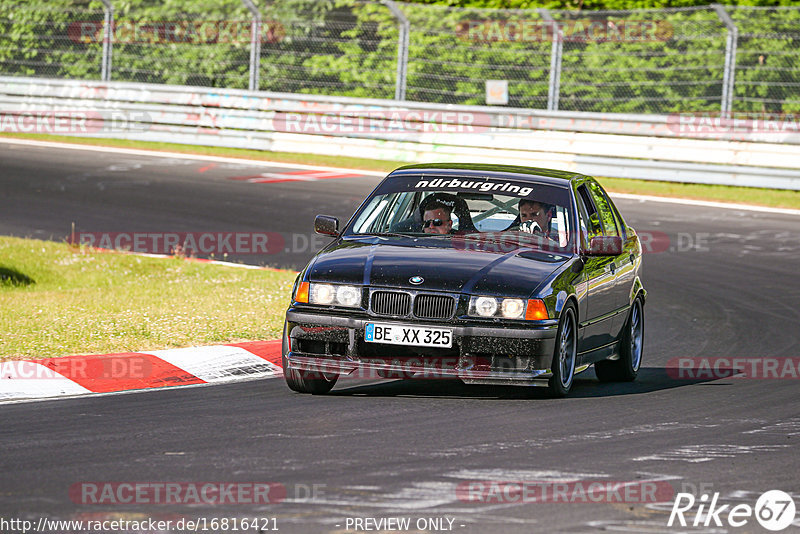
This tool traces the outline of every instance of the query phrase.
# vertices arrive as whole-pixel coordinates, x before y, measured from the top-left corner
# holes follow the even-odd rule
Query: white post
[[[261,14],[257,7],[252,0],[242,0],[243,4],[248,8],[253,18],[251,22],[251,43],[250,54],[249,77],[249,90],[256,91],[259,89],[259,78],[261,47],[261,41],[262,19]]]
[[[721,105],[721,115],[724,117],[730,117],[732,110],[732,106],[735,80],[736,58],[736,53],[738,41],[738,29],[735,23],[729,14],[721,4],[712,4],[719,18],[727,26],[727,34],[725,60],[723,75]]]
[[[406,94],[408,57],[410,27],[410,23],[405,15],[392,0],[381,0],[388,8],[399,22],[398,28],[399,32],[398,38],[397,65],[395,100],[406,100]]]
[[[560,92],[560,83],[563,47],[563,32],[558,24],[546,8],[540,8],[536,10],[544,20],[552,25],[552,34],[553,38],[551,50],[551,56],[549,80],[547,111],[558,111]]]
[[[113,30],[114,20],[114,10],[111,0],[102,0],[104,7],[103,45],[102,47],[101,70],[101,80],[105,82],[110,81],[111,77],[112,57],[112,52],[113,48],[112,44],[114,29]]]

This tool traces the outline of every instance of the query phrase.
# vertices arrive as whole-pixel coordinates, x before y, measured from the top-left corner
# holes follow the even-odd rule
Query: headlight
[[[336,285],[320,283],[311,283],[309,289],[309,304],[330,305],[349,307],[358,307],[361,303],[361,291],[359,287],[347,285]]]
[[[522,317],[525,309],[525,305],[522,299],[502,299],[501,312],[503,317],[515,319]]]
[[[361,300],[361,295],[359,289],[353,286],[339,286],[336,292],[336,299],[337,303],[343,306],[355,307],[359,305]]]
[[[483,317],[489,317],[494,316],[498,308],[497,299],[490,297],[473,297],[471,300],[470,307],[474,312],[474,314]]]
[[[537,299],[530,299],[526,301],[522,299],[514,298],[502,298],[483,296],[471,296],[468,314],[472,316],[483,317],[500,317],[510,319],[543,320],[548,318],[546,307],[542,301]]]
[[[329,305],[333,303],[335,296],[335,290],[332,285],[324,284],[310,284],[310,303],[312,304]]]

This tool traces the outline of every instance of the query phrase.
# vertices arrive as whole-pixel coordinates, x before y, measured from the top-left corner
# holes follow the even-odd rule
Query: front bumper
[[[285,366],[290,369],[322,372],[354,377],[371,377],[370,373],[388,377],[407,376],[417,378],[458,378],[468,384],[546,385],[549,378],[557,328],[557,321],[547,321],[524,327],[508,327],[478,322],[443,323],[438,321],[394,320],[377,317],[357,317],[334,315],[329,312],[290,308],[287,313]],[[364,341],[365,324],[370,322],[449,328],[453,330],[453,347],[448,349],[368,343]]]

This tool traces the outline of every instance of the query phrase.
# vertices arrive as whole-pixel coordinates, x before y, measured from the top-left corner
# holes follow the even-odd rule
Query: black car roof
[[[572,172],[541,168],[510,165],[457,163],[424,163],[404,166],[394,170],[387,176],[428,175],[455,175],[473,177],[500,177],[524,181],[533,181],[541,183],[550,183],[565,186],[573,179],[587,177],[583,175]]]

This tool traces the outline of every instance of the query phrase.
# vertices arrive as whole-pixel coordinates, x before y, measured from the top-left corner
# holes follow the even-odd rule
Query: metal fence
[[[391,99],[452,104],[487,104],[487,98],[517,108],[624,113],[710,112],[715,113],[800,113],[800,7],[750,7],[712,6],[654,10],[620,11],[582,11],[473,9],[384,1],[342,0],[280,0],[256,5],[250,0],[187,0],[179,4],[138,0],[3,0],[0,4],[0,75],[140,82]]]
[[[609,114],[402,102],[385,99],[372,99],[153,84],[65,80],[0,76],[0,130],[110,138],[352,157],[369,157],[400,162],[449,162],[498,163],[550,168],[601,176],[800,190],[800,133],[747,134],[743,137],[723,129],[701,137],[682,130],[676,116]]]

